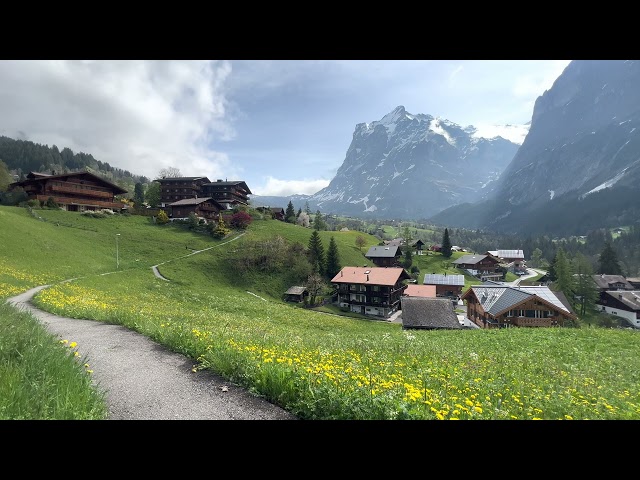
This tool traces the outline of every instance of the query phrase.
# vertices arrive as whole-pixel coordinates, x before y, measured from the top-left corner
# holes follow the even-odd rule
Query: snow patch
[[[429,128],[431,131],[444,137],[447,142],[454,147],[456,145],[455,140],[451,137],[447,131],[443,129],[440,123],[440,119],[436,118],[430,123]]]
[[[554,190],[548,190],[548,191],[550,194],[550,199],[548,200],[552,200],[554,198],[555,192]]]

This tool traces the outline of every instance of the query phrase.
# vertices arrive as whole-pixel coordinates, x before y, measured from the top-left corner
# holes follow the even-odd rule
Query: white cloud
[[[540,64],[540,68],[536,70],[531,70],[528,74],[517,76],[511,89],[514,96],[534,99],[543,94],[546,90],[550,89],[555,81],[562,73],[566,67],[571,62],[568,60],[556,60],[544,62]]]
[[[154,178],[163,167],[177,167],[184,175],[235,176],[236,172],[225,154],[212,149],[209,144],[230,139],[236,134],[227,116],[224,84],[231,70],[229,63],[222,61],[110,61],[37,60],[33,61],[0,61],[0,134],[51,146],[68,147],[76,153],[83,152],[92,154],[96,159],[117,168]]]
[[[304,194],[309,195],[317,193],[320,190],[329,185],[330,180],[317,179],[313,180],[280,180],[270,176],[267,177],[266,185],[256,188],[249,186],[254,194],[264,196],[287,196],[295,194]]]

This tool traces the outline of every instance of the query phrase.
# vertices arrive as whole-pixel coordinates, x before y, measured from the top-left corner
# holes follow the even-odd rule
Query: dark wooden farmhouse
[[[451,301],[447,299],[443,298],[407,297],[406,296],[401,299],[401,317],[403,329],[424,329],[428,330],[441,329],[461,329],[462,327],[453,308]]]
[[[307,288],[303,286],[291,286],[284,294],[284,300],[290,302],[298,302],[302,303],[309,296],[309,292]]]
[[[402,268],[362,267],[345,267],[330,281],[336,289],[334,300],[339,306],[360,314],[388,317],[400,307],[400,300],[407,285],[402,281],[411,279],[410,275]]]
[[[201,186],[205,183],[211,183],[207,177],[167,177],[155,180],[160,184],[160,189],[161,207],[165,207],[172,203],[182,200],[198,197],[205,197],[201,191]]]
[[[487,251],[485,255],[490,255],[499,260],[499,262],[504,264],[507,269],[515,273],[520,272],[526,272],[526,264],[523,250],[519,249],[500,249],[493,251]]]
[[[245,205],[249,204],[249,196],[252,192],[244,181],[223,181],[219,179],[213,182],[203,184],[201,189],[202,195],[213,198],[227,209],[232,209],[237,206]]]
[[[532,327],[547,327],[568,326],[573,324],[577,317],[568,306],[563,303],[547,286],[513,287],[502,284],[487,284],[471,286],[462,296],[462,300],[466,302],[467,308],[467,318],[481,328]]]
[[[483,281],[488,280],[494,280],[499,281],[503,279],[504,275],[499,266],[499,260],[491,255],[465,255],[452,262],[456,267],[467,271],[472,275],[479,278]]]
[[[204,218],[208,220],[217,220],[219,212],[224,208],[213,199],[207,197],[195,198],[188,198],[171,203],[167,206],[168,212],[173,219],[188,218],[190,213],[194,213],[196,216]]]
[[[600,292],[600,297],[597,303],[598,307],[604,312],[623,318],[632,326],[636,328],[640,328],[640,290],[612,290]]]
[[[402,252],[399,246],[388,246],[371,246],[365,256],[365,257],[373,262],[377,267],[395,267],[399,265],[398,260],[401,256]]]
[[[464,275],[431,274],[425,274],[423,284],[426,285],[435,285],[437,296],[441,296],[452,297],[461,295],[465,284],[465,279]]]
[[[120,211],[125,205],[115,199],[116,195],[126,194],[127,190],[92,173],[85,171],[57,174],[53,170],[50,174],[31,172],[27,175],[26,180],[15,182],[9,185],[10,191],[20,188],[24,190],[30,200],[34,199],[43,204],[51,197],[60,207],[68,211],[78,211],[108,209]]]
[[[592,277],[597,286],[598,290],[602,292],[609,290],[635,290],[635,288],[624,276],[620,275],[594,274]]]
[[[424,246],[424,242],[422,240],[418,239],[417,241],[412,244],[412,246],[416,251],[419,254],[421,254]]]

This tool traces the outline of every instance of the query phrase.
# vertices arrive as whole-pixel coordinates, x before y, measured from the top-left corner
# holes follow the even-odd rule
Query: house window
[[[358,286],[354,284],[350,284],[350,287],[349,285],[350,290],[355,291],[357,287]]]
[[[372,287],[372,289],[374,292],[378,292],[380,291],[380,287],[376,285]]]

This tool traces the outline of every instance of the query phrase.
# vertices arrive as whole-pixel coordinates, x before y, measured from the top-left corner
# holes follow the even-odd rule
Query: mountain
[[[479,136],[476,128],[472,126],[464,128],[450,121],[423,114],[414,115],[407,112],[403,106],[399,106],[378,121],[357,124],[343,163],[328,186],[305,199],[313,211],[359,217],[414,219],[426,218],[452,205],[480,200],[488,195],[502,172],[513,158],[518,148],[518,144],[498,136],[488,139]],[[257,201],[264,202],[258,196]]]
[[[640,215],[640,61],[626,60],[577,60],[571,62],[549,90],[536,100],[529,132],[513,160],[504,171],[496,187],[486,200],[444,211],[430,218],[436,223],[473,228],[484,228],[507,233],[585,234],[588,228],[612,227],[636,222]]]

